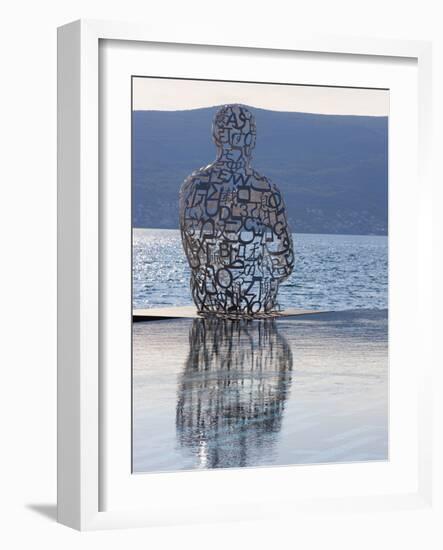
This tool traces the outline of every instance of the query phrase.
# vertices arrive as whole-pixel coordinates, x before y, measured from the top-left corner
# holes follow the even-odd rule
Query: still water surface
[[[274,320],[236,321],[213,319],[183,319],[134,323],[133,331],[133,470],[138,473],[164,471],[378,460],[386,459],[388,451],[388,395],[387,310],[365,310],[361,309]]]

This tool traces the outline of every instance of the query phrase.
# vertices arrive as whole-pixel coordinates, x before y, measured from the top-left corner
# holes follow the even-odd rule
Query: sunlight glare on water
[[[385,309],[388,305],[388,238],[380,236],[328,235],[294,234],[294,241],[296,262],[293,273],[281,286],[279,292],[279,303],[284,308],[293,307],[311,309],[342,310],[363,308],[376,309]],[[192,304],[189,286],[189,268],[181,244],[179,230],[143,229],[136,228],[133,233],[133,304],[135,308],[142,308],[187,305]]]

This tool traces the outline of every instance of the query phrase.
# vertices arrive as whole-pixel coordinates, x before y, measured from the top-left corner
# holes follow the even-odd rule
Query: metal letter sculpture
[[[191,269],[191,293],[199,313],[231,317],[254,317],[267,316],[278,311],[277,295],[279,284],[291,274],[294,264],[293,244],[287,221],[284,203],[278,187],[256,171],[250,166],[251,155],[256,139],[255,119],[249,110],[240,105],[225,105],[215,115],[212,131],[217,150],[216,160],[211,164],[192,173],[184,182],[180,191],[180,224],[183,247]]]

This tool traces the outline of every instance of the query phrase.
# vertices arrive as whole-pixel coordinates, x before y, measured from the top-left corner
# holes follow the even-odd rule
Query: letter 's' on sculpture
[[[217,148],[217,157],[213,163],[192,173],[184,182],[180,191],[180,226],[183,246],[191,269],[191,292],[199,313],[226,316],[251,317],[269,314],[278,310],[277,297],[279,284],[289,276],[293,269],[294,262],[293,245],[283,200],[277,186],[256,172],[250,165],[252,151],[255,145],[256,129],[254,117],[243,105],[225,105],[216,113],[213,123],[213,139]]]

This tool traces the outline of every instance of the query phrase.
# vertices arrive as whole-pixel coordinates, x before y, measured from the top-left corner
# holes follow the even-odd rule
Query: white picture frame
[[[333,482],[327,495],[313,488],[315,477],[326,481],[336,474],[328,470],[318,470],[313,474],[298,467],[297,479],[306,478],[303,498],[296,499],[282,490],[272,493],[272,502],[281,501],[284,505],[270,512],[266,507],[267,494],[256,500],[252,490],[249,505],[229,503],[229,492],[219,496],[212,507],[206,502],[190,506],[176,498],[180,490],[195,483],[195,473],[165,474],[149,478],[149,502],[142,506],[136,502],[130,503],[132,492],[121,488],[121,500],[117,491],[110,509],[103,505],[103,486],[111,469],[104,466],[109,448],[104,436],[103,424],[110,385],[103,386],[104,362],[100,345],[106,312],[107,284],[102,284],[104,258],[103,233],[108,227],[100,221],[111,203],[104,200],[103,181],[100,176],[100,156],[102,152],[100,121],[100,64],[104,59],[99,52],[102,41],[124,41],[129,52],[136,44],[172,45],[176,48],[193,45],[209,59],[214,48],[228,49],[229,55],[234,57],[248,51],[271,53],[286,63],[290,52],[363,60],[387,58],[393,64],[409,59],[416,65],[418,125],[412,126],[418,134],[418,147],[410,151],[418,168],[418,176],[410,175],[419,206],[417,221],[412,230],[412,256],[417,268],[413,301],[416,314],[431,319],[431,290],[427,284],[429,278],[432,182],[429,173],[431,110],[430,106],[431,48],[429,43],[338,37],[306,36],[252,39],[247,35],[227,40],[213,28],[189,39],[185,30],[168,34],[157,28],[143,25],[95,21],[79,21],[60,27],[58,34],[58,281],[58,521],[79,530],[267,517],[271,516],[290,517],[294,514],[339,509],[344,512],[357,508],[365,511],[430,506],[432,496],[431,393],[432,358],[429,331],[421,330],[410,344],[423,359],[410,390],[415,392],[417,407],[413,408],[414,422],[418,430],[415,440],[416,456],[398,479],[396,487],[381,484],[377,491],[354,489],[362,471],[345,464],[348,487],[343,493]],[[201,481],[209,487],[212,481],[228,487],[246,478],[251,487],[259,480],[268,487],[283,485],[295,467],[266,469],[266,474],[237,470],[226,474],[222,472],[198,472]],[[394,470],[383,472],[370,474],[392,476]],[[130,485],[142,483],[140,475]],[[160,494],[166,491],[169,499],[161,499]],[[408,208],[397,201],[396,209]]]

